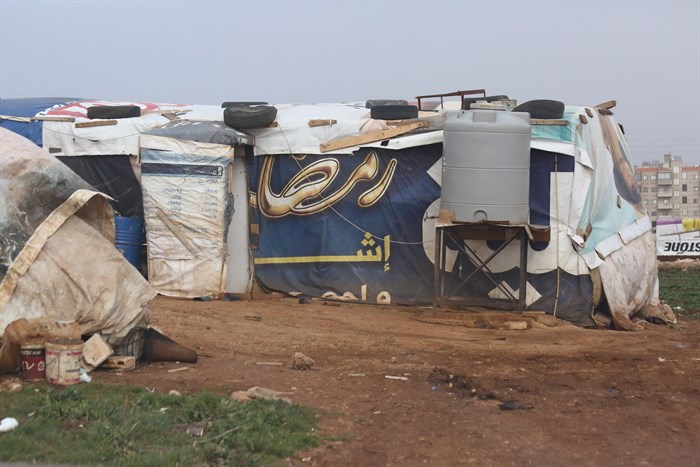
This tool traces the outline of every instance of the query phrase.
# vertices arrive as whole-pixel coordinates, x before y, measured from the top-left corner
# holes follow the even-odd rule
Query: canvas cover
[[[5,129],[0,128],[0,255],[0,337],[7,325],[17,320],[50,317],[60,321],[74,321],[78,323],[82,334],[98,332],[119,336],[146,317],[148,302],[156,293],[114,247],[114,227],[112,211],[104,196],[86,188],[87,184],[64,165],[28,140]]]
[[[224,290],[226,275],[225,265],[227,228],[232,214],[232,202],[229,184],[233,159],[233,147],[229,145],[180,139],[180,126],[174,126],[166,131],[160,130],[154,134],[141,135],[141,161],[145,219],[147,238],[149,282],[163,295],[182,297],[218,296]],[[214,132],[221,130],[215,126],[210,126]],[[221,137],[207,133],[216,140]],[[189,135],[191,128],[185,126],[186,130]]]

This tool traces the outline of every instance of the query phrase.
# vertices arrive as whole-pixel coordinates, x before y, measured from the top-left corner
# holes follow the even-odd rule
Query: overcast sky
[[[424,1],[326,2],[146,1],[0,1],[0,98],[52,96],[219,105],[224,100],[260,100],[276,103],[360,102],[370,98],[412,98],[418,95],[481,88],[489,94],[506,94],[521,101],[540,98],[561,100],[569,104],[596,104],[612,99],[617,100],[616,117],[625,127],[635,163],[673,153],[688,163],[700,165],[700,1],[526,1],[510,2]]]

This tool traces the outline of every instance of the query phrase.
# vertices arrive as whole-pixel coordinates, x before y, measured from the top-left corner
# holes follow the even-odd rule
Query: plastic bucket
[[[45,363],[45,343],[29,342],[20,343],[20,356],[22,376],[25,381],[44,381],[46,378]]]
[[[61,385],[68,385],[80,383],[80,374],[82,351],[84,343],[80,340],[70,339],[60,339],[45,343],[46,351],[46,379],[49,383]]]
[[[143,223],[142,219],[135,217],[129,217],[115,216],[115,246],[127,260],[131,264],[138,269],[140,266],[140,253],[143,242]]]

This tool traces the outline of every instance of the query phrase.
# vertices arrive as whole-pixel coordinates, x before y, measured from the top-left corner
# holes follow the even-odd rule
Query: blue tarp
[[[431,304],[433,297],[433,263],[434,237],[423,237],[428,207],[440,197],[440,187],[427,172],[442,156],[442,143],[397,151],[365,148],[350,156],[343,155],[294,157],[286,155],[251,157],[249,161],[249,186],[254,202],[251,211],[251,244],[253,249],[256,276],[264,286],[274,290],[370,303]],[[557,316],[582,324],[591,324],[592,284],[589,274],[575,275],[555,269],[528,276],[528,283],[542,295],[530,308],[552,313],[555,305],[556,283],[560,286]],[[573,157],[533,149],[531,157],[530,208],[533,218],[543,225],[550,225],[550,177],[554,170],[571,173],[574,169]],[[466,255],[458,254],[446,285],[449,291],[476,267]],[[495,285],[480,273],[460,293],[486,298]],[[518,257],[512,257],[512,268],[491,274],[497,282],[506,281],[515,291],[518,283]],[[383,194],[370,207],[362,197],[381,184],[381,179],[388,185],[374,192]],[[375,156],[377,163],[376,175],[370,180],[360,177]],[[547,247],[547,242],[530,243],[531,252],[538,252]],[[486,242],[490,250],[496,250],[500,242]],[[335,201],[331,208],[324,206],[323,200]]]
[[[39,113],[54,106],[64,104],[72,101],[81,100],[78,98],[20,98],[16,99],[4,99],[0,100],[0,115],[18,117],[34,117]],[[6,128],[30,140],[39,146],[43,148],[42,121],[26,123],[0,119],[0,127]]]

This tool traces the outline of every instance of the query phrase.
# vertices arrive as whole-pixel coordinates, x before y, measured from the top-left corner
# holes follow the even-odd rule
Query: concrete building
[[[657,161],[644,162],[641,167],[635,166],[635,177],[642,194],[642,201],[652,221],[656,221],[659,217],[700,217],[700,166],[684,166],[681,157],[665,153],[663,162]]]

